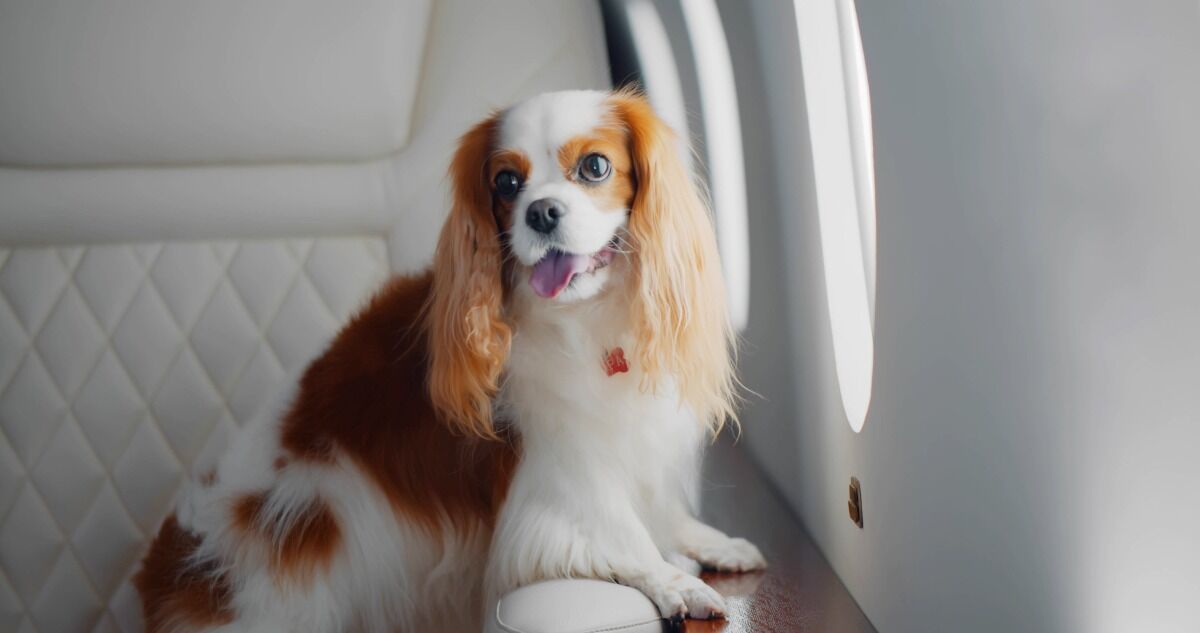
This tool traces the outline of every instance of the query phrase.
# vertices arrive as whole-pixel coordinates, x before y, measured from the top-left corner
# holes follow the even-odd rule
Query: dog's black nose
[[[551,232],[557,227],[559,220],[566,212],[566,206],[561,202],[552,198],[544,198],[532,202],[528,207],[525,220],[528,226],[539,233],[546,234]]]

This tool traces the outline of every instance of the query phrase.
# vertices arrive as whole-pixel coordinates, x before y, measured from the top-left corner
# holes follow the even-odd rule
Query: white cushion
[[[500,599],[485,626],[485,633],[597,633],[604,632],[637,633],[662,633],[663,622],[654,604],[641,592],[629,587],[599,580],[574,579],[548,581],[519,588]]]
[[[356,0],[350,3],[321,0],[206,0],[199,2],[148,0],[40,0],[33,2],[10,0],[3,2],[0,31],[0,163],[22,166],[56,166],[362,159],[387,154],[402,147],[408,134],[429,20],[429,0]]]
[[[49,149],[22,141],[20,153],[9,142],[25,133],[9,119],[12,105],[0,105],[0,138],[0,149],[11,154],[0,165],[0,244],[64,244],[86,242],[280,236],[394,231],[392,254],[394,267],[410,271],[428,264],[438,229],[448,208],[444,175],[457,137],[491,110],[543,91],[570,88],[605,88],[610,83],[598,2],[439,0],[427,19],[414,12],[425,35],[421,66],[408,122],[408,141],[391,154],[377,147],[349,157],[310,145],[308,154],[287,161],[278,144],[268,148],[281,162],[232,161],[206,165],[181,164],[142,147],[143,163],[88,154],[87,161],[109,166],[104,168],[22,169],[13,167],[46,162]],[[40,106],[46,116],[58,108],[108,107],[85,88],[77,95],[61,86],[63,94],[43,95]],[[28,34],[21,38],[38,55],[75,47],[50,21],[35,47]],[[39,11],[42,1],[0,0],[0,29],[15,29],[7,16]],[[199,153],[206,146],[205,133],[183,137],[165,133],[171,151]],[[110,137],[109,121],[94,121],[90,129],[68,135],[71,144]],[[33,72],[37,60],[0,54],[0,73]],[[320,138],[341,136],[343,124],[354,130],[366,122],[333,120],[322,119]],[[0,78],[0,101],[25,102]],[[390,62],[382,59],[362,63],[385,75]],[[208,2],[154,2],[154,6],[208,6]],[[109,1],[73,0],[81,12]],[[189,67],[181,67],[175,80],[204,82],[203,77],[188,80]],[[0,31],[0,52],[17,47]],[[110,25],[119,37],[127,36],[123,23]],[[289,73],[304,72],[303,57]],[[15,114],[23,121],[33,115],[23,110]],[[61,6],[65,0],[47,0],[47,6]],[[131,130],[133,137],[144,138],[144,130]],[[216,123],[211,134],[225,134]]]

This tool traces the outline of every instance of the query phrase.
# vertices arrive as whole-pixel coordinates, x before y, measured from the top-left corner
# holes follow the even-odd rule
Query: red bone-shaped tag
[[[608,376],[612,376],[618,373],[624,373],[629,371],[629,367],[622,348],[617,347],[608,351],[605,356],[603,363],[605,371]]]

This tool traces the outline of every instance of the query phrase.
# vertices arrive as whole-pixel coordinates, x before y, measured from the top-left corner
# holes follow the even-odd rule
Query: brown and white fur
[[[543,579],[574,577],[608,578],[644,591],[667,617],[719,617],[723,599],[695,575],[700,566],[741,572],[765,565],[756,547],[700,523],[690,512],[702,444],[733,412],[732,340],[712,227],[707,210],[679,159],[677,139],[637,94],[578,91],[541,95],[492,116],[464,134],[450,168],[455,202],[439,239],[432,271],[388,282],[307,370],[284,408],[247,428],[212,472],[193,482],[156,538],[136,579],[150,633],[209,631],[478,631],[485,605],[511,589]],[[536,213],[538,200],[554,201],[553,226]]]

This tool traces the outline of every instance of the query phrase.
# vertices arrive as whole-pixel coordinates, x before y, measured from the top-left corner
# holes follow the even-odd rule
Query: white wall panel
[[[839,406],[824,291],[802,91],[784,79],[794,66],[796,32],[784,3],[755,3],[750,14],[763,71],[762,105],[776,134],[747,147],[751,168],[772,173],[770,194],[752,193],[779,213],[751,213],[755,250],[757,264],[787,296],[782,329],[768,327],[777,317],[751,315],[746,375],[767,400],[751,407],[744,435],[880,631],[1195,631],[1195,597],[1200,594],[1200,463],[1199,338],[1200,198],[1195,184],[1200,165],[1200,11],[1195,2],[910,2],[858,1],[874,113],[878,210],[878,271],[874,397],[862,434],[850,432]],[[852,474],[862,480],[866,527],[860,531],[846,516],[846,486]],[[754,350],[784,343],[788,361]]]

